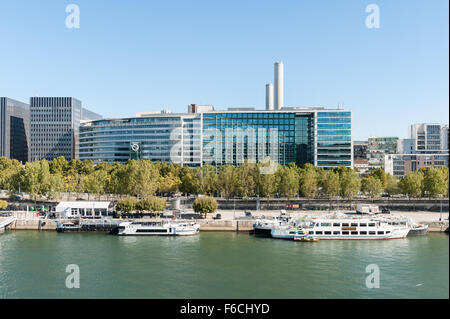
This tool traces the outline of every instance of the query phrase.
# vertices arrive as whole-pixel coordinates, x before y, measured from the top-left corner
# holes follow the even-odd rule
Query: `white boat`
[[[398,225],[407,225],[410,229],[408,236],[425,235],[428,233],[428,225],[415,222],[411,217],[405,216],[383,216],[378,218],[384,220],[390,224],[395,226]]]
[[[297,224],[303,227],[311,235],[320,239],[365,239],[369,240],[380,239],[390,239],[405,238],[410,230],[410,226],[406,220],[389,221],[389,220],[381,218],[361,217],[350,217],[336,214],[332,216],[321,217],[303,221]]]
[[[272,238],[283,239],[294,239],[297,237],[308,235],[309,233],[302,228],[300,227],[292,227],[287,225],[285,226],[275,227],[271,230],[271,234]]]
[[[148,235],[171,236],[185,236],[198,234],[201,226],[197,223],[191,222],[174,221],[154,220],[140,220],[138,221],[129,221],[120,223],[118,227],[117,235],[121,236],[134,235]]]
[[[280,215],[276,216],[271,219],[257,219],[253,225],[253,233],[256,234],[260,234],[270,236],[271,234],[272,229],[276,227],[284,226],[288,224],[291,220],[291,217],[287,215],[286,211],[285,210],[281,210]]]

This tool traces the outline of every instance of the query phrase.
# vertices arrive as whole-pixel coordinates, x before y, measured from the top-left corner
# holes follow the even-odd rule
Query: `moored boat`
[[[124,222],[119,225],[117,229],[117,235],[121,236],[138,235],[148,235],[171,236],[186,236],[198,234],[200,229],[200,224],[193,222],[174,221],[154,220],[140,220],[138,221],[130,221]]]
[[[296,237],[308,235],[308,232],[303,229],[304,228],[298,227],[282,226],[280,227],[276,227],[271,230],[271,234],[272,238],[283,239],[293,239]]]
[[[386,219],[366,217],[355,217],[351,218],[345,215],[335,214],[335,215],[306,220],[298,224],[312,235],[320,239],[366,239],[370,240],[379,239],[390,239],[405,238],[409,232],[410,228],[406,220],[390,221]]]
[[[256,235],[271,236],[271,231],[276,227],[284,226],[288,224],[291,220],[291,217],[287,215],[286,211],[285,210],[281,210],[280,215],[272,218],[273,219],[257,219],[253,225],[253,228],[252,233]]]

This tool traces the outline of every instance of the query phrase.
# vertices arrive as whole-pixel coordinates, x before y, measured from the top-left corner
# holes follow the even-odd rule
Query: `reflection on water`
[[[394,240],[358,241],[322,241],[311,243],[277,240],[233,233],[202,233],[198,236],[180,237],[120,237],[102,234],[59,234],[51,232],[16,231],[0,235],[0,298],[7,298],[449,298],[448,235],[438,234]],[[80,268],[81,289],[66,289],[65,284],[66,274],[65,269],[68,264],[77,264]],[[380,289],[367,289],[365,283],[367,274],[365,270],[368,264],[377,264],[380,269]]]

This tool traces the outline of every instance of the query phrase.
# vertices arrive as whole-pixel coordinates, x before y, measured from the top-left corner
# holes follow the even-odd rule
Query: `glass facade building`
[[[353,167],[352,125],[352,112],[339,110],[337,111],[316,112],[316,119],[317,142],[316,161],[316,165],[323,167],[331,167],[342,166]]]
[[[0,97],[0,157],[4,157],[17,160],[24,163],[30,160],[30,110],[29,105],[6,97]]]
[[[246,160],[253,162],[259,162],[268,158],[282,165],[293,163],[300,166],[306,163],[324,167],[353,166],[352,129],[352,115],[350,111],[336,110],[325,110],[321,108],[284,108],[279,110],[230,109],[226,111],[212,111],[204,110],[193,113],[181,114],[154,114],[144,113],[140,117],[83,122],[80,129],[80,160],[90,159],[96,162],[125,162],[131,158],[137,158],[176,163],[189,166],[199,166],[207,164],[218,166],[228,164],[238,166]]]
[[[92,160],[96,163],[101,162],[119,162],[124,163],[130,159],[145,159],[153,161],[161,161],[191,166],[201,166],[201,115],[181,115],[159,114],[132,118],[100,120],[83,123],[80,128],[80,160]]]

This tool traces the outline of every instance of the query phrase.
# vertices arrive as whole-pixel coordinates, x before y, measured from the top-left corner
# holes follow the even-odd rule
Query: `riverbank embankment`
[[[200,225],[200,231],[219,231],[246,232],[252,229],[254,219],[244,219],[245,211],[241,210],[232,211],[228,210],[220,210],[216,212],[222,215],[220,220],[212,219],[212,216],[207,216],[210,218],[197,220]],[[439,213],[422,211],[416,212],[394,211],[390,216],[407,216],[419,223],[429,225],[429,232],[442,232],[449,227],[448,217],[450,216],[448,212]],[[19,218],[7,228],[14,230],[28,230],[55,231],[57,227],[57,223],[53,219],[23,218]],[[288,213],[295,218],[300,218],[305,216],[316,217],[320,217],[325,215],[329,212],[294,211]],[[280,210],[274,210],[270,211],[252,211],[253,218],[271,218],[280,214]]]

